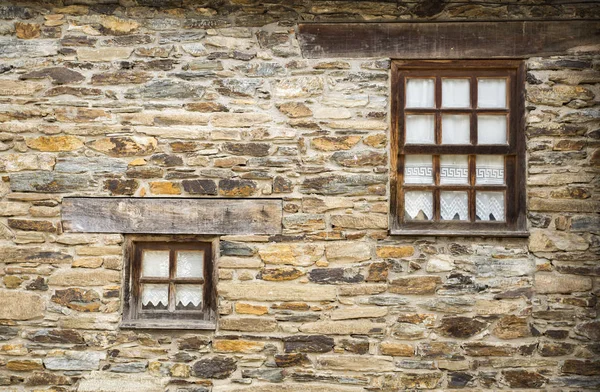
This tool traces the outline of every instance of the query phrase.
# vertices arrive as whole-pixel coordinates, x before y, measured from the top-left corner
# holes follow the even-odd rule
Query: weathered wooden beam
[[[523,58],[564,54],[574,48],[600,44],[600,20],[579,20],[577,21],[508,21],[486,22],[368,23],[301,23],[298,27],[298,37],[302,53],[305,58],[345,57],[349,58],[364,57],[385,57],[397,59],[462,59]]]
[[[280,234],[282,225],[282,201],[278,199],[198,199],[122,198],[64,198],[62,204],[62,222],[64,230],[68,232],[107,233],[187,234]]]

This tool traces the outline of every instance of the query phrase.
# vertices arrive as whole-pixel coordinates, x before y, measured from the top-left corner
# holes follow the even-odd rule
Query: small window
[[[198,240],[191,241],[183,240],[148,241],[132,239],[128,243],[126,286],[124,292],[124,307],[122,327],[141,328],[202,329],[214,329],[216,321],[216,297],[214,289],[213,266],[213,253],[214,245],[210,242]]]
[[[492,61],[394,61],[392,85],[392,164],[395,169],[392,176],[392,235],[478,235],[519,236],[526,235],[525,205],[524,68],[521,61],[502,60]]]

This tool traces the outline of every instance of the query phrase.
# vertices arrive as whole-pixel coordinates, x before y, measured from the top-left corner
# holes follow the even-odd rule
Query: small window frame
[[[469,236],[528,237],[526,218],[526,203],[525,116],[525,62],[517,60],[393,60],[391,68],[391,133],[390,234],[395,235]],[[505,192],[505,221],[474,221],[475,189],[485,190],[486,186],[475,185],[475,155],[503,155],[505,162],[505,186],[490,187]],[[477,78],[507,77],[507,107],[503,109],[477,108]],[[434,183],[430,186],[403,185],[404,158],[406,154],[424,154],[433,156]],[[432,221],[418,221],[404,220],[404,189],[425,189],[433,191],[434,215]],[[507,144],[477,144],[477,114],[508,114],[507,135]],[[439,218],[440,190],[468,190],[470,221],[444,221]],[[469,164],[469,186],[452,186],[440,185],[439,168],[441,155],[467,155]],[[404,120],[406,114],[434,114],[435,144],[406,144]],[[470,114],[470,144],[441,144],[441,119],[443,114]],[[406,108],[405,86],[408,77],[425,78],[434,78],[434,108]],[[443,78],[469,78],[471,107],[467,108],[442,108],[441,86]]]
[[[215,262],[217,258],[218,239],[201,236],[132,236],[126,238],[124,261],[123,314],[120,328],[145,329],[187,329],[210,330],[216,329],[217,316],[216,273]],[[171,285],[169,303],[174,300],[173,288],[176,283],[193,283],[202,284],[203,290],[202,310],[197,311],[172,309],[166,310],[141,310],[141,286],[143,282],[148,283],[157,282]],[[200,250],[204,252],[203,277],[195,279],[175,277],[175,253],[179,250]],[[142,278],[141,273],[142,254],[143,250],[169,250],[169,278]]]

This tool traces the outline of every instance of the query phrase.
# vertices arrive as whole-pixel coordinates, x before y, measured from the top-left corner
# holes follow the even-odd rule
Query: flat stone
[[[50,276],[49,281],[49,285],[64,286],[100,286],[107,285],[111,283],[117,283],[121,281],[121,275],[118,271],[98,269],[93,270],[81,269],[59,269]]]
[[[51,67],[29,72],[18,77],[22,80],[50,78],[54,84],[58,85],[74,83],[78,83],[86,79],[81,73],[77,72],[65,67]]]
[[[442,284],[441,277],[433,275],[429,276],[420,276],[416,275],[414,276],[401,277],[390,281],[389,292],[397,294],[412,295],[434,294],[438,285]]]
[[[29,95],[33,95],[44,88],[44,84],[35,82],[27,82],[15,80],[4,79],[0,79],[0,96],[12,96]]]
[[[350,215],[331,215],[330,220],[332,226],[337,227],[355,229],[387,229],[388,225],[388,216],[381,214],[354,214]]]
[[[29,205],[25,203],[13,202],[9,202],[3,201],[5,202],[0,202],[0,216],[10,216],[27,215],[29,211]]]
[[[364,281],[364,277],[357,268],[317,268],[309,271],[309,281],[322,284],[351,283],[358,283]]]
[[[392,258],[401,258],[413,256],[415,251],[413,246],[407,245],[398,245],[400,246],[392,245],[384,245],[382,246],[378,246],[376,250],[376,255],[381,258],[387,259]]]
[[[167,80],[155,80],[157,81],[152,81],[141,87],[131,89],[126,91],[125,96],[126,98],[157,99],[172,99],[195,98],[200,98],[204,95],[205,87],[191,84],[186,82]]]
[[[388,175],[358,174],[329,174],[321,176],[308,178],[304,180],[300,188],[300,193],[327,195],[338,195],[345,194],[349,196],[376,195],[384,195],[388,179]]]
[[[39,295],[32,293],[22,291],[6,290],[0,289],[0,320],[27,320],[42,317],[45,309],[45,301]]]
[[[535,276],[535,290],[537,294],[569,294],[575,292],[584,292],[592,289],[592,279],[588,277],[573,275],[566,275],[554,273],[537,273]]]
[[[533,371],[523,370],[503,370],[502,375],[505,381],[510,387],[514,389],[521,388],[540,388],[546,385],[547,378],[543,376],[539,373]]]
[[[265,344],[261,342],[250,341],[241,339],[215,339],[212,344],[213,349],[217,352],[238,353],[243,353],[247,354],[260,352],[265,348]]]
[[[235,128],[243,128],[265,123],[271,121],[271,117],[269,115],[261,113],[214,113],[211,118],[211,124],[216,127]]]
[[[140,71],[118,71],[114,72],[109,72],[98,74],[93,75],[91,79],[91,85],[113,85],[134,84],[138,84],[145,83],[152,79],[152,75],[146,72]]]
[[[371,258],[371,247],[366,242],[346,241],[342,242],[337,242],[326,244],[325,253],[328,261],[338,263],[355,263],[372,259]]]
[[[305,98],[322,94],[324,85],[323,78],[307,76],[306,77],[288,78],[282,79],[275,83],[274,88],[274,95],[279,98],[288,99],[301,98]]]
[[[288,102],[277,105],[277,107],[282,113],[291,118],[296,118],[307,117],[312,115],[312,110],[302,102]]]
[[[105,48],[87,48],[83,47],[77,49],[77,57],[79,61],[102,62],[106,61],[107,62],[118,60],[123,60],[129,58],[134,49],[130,48],[119,47]]]
[[[41,136],[39,137],[30,139],[26,139],[27,146],[35,150],[52,152],[67,151],[72,151],[83,147],[83,141],[75,136]]]
[[[367,371],[382,372],[395,370],[395,367],[391,357],[374,356],[372,355],[366,356],[336,355],[324,355],[317,358],[317,367],[321,369],[345,371],[359,371],[363,372]]]
[[[39,39],[23,40],[12,37],[0,37],[0,57],[5,58],[45,57],[58,55],[58,44],[57,40],[47,39]]]
[[[447,317],[443,317],[437,330],[442,335],[450,337],[463,339],[471,337],[481,332],[488,327],[488,323],[469,317],[464,317],[460,316],[456,317]]]
[[[390,356],[411,357],[415,356],[415,350],[414,346],[410,344],[390,341],[385,341],[380,343],[380,351],[382,355]]]
[[[41,359],[24,359],[22,360],[9,360],[6,364],[6,369],[13,371],[24,371],[43,370],[43,364]]]
[[[258,248],[258,253],[261,259],[268,264],[283,264],[297,266],[308,266],[312,265],[322,257],[324,253],[324,248],[322,245],[312,244],[273,244]]]
[[[100,361],[106,359],[106,353],[102,352],[86,351],[85,352],[79,351],[66,351],[63,356],[51,357],[44,357],[44,365],[47,369],[54,370],[98,370],[100,365]]]
[[[71,309],[84,312],[94,312],[99,311],[101,304],[99,295],[96,291],[77,288],[71,288],[63,290],[55,290],[54,295],[50,298],[54,302],[66,306]]]
[[[79,384],[76,392],[114,392],[133,391],[156,392],[164,392],[168,379],[167,377],[158,377],[147,374],[126,374],[95,371],[85,375]]]
[[[43,330],[39,330],[34,333],[29,337],[32,341],[40,343],[77,344],[82,344],[85,342],[83,337],[80,332],[75,330],[69,329],[45,329]]]
[[[222,145],[222,150],[230,154],[237,155],[252,156],[256,157],[269,155],[269,152],[271,145],[266,143],[239,143],[227,142]]]
[[[218,189],[218,193],[223,196],[240,197],[247,197],[253,195],[257,190],[257,183],[251,180],[237,179],[224,179],[219,181]]]
[[[299,269],[292,267],[279,267],[277,268],[265,268],[261,270],[260,277],[262,280],[271,281],[285,281],[294,280],[306,274],[305,272]]]
[[[329,211],[338,209],[353,208],[354,204],[352,201],[345,198],[339,197],[328,197],[324,198],[310,197],[304,197],[302,200],[302,210],[306,213],[315,213],[320,214]]]
[[[508,315],[501,318],[496,324],[492,330],[492,333],[496,336],[502,339],[514,339],[528,337],[532,337],[532,332],[526,317],[521,317],[513,315]]]
[[[362,306],[358,307],[346,307],[334,310],[331,314],[331,320],[345,320],[349,319],[372,318],[377,318],[386,316],[388,313],[388,309],[384,307],[370,306]]]
[[[55,164],[55,157],[49,154],[8,154],[0,156],[0,170],[7,172],[15,172],[33,170],[51,171]]]
[[[286,352],[321,353],[329,352],[333,350],[334,344],[334,339],[330,337],[321,335],[296,335],[283,338],[284,348],[285,353]]]
[[[266,299],[270,301],[332,301],[336,298],[336,288],[331,286],[307,285],[291,284],[269,283],[259,283],[255,282],[247,283],[220,282],[217,289],[220,296],[226,299],[235,300],[240,300],[263,301]]]
[[[31,263],[54,264],[70,264],[72,260],[72,256],[71,255],[60,250],[50,248],[28,247],[10,247],[6,246],[0,254],[0,262],[8,264],[19,263]]]
[[[331,160],[342,166],[347,167],[379,166],[383,166],[387,165],[387,154],[371,151],[358,151],[354,152],[342,151],[337,151],[331,156]]]
[[[359,142],[361,138],[360,136],[343,136],[339,137],[320,137],[312,139],[311,144],[314,149],[322,151],[331,151],[348,150],[355,146]]]
[[[349,334],[370,335],[374,334],[376,335],[383,334],[386,329],[386,324],[380,323],[376,323],[360,320],[353,320],[351,321],[320,321],[304,324],[300,326],[299,330],[304,333],[322,334],[331,335],[351,335]]]
[[[107,154],[113,156],[120,156],[124,157],[142,155],[146,155],[154,151],[157,146],[157,140],[153,137],[131,136],[125,136],[121,137],[109,137],[95,140],[87,145],[93,149]]]
[[[230,316],[219,319],[219,328],[223,330],[230,330],[250,332],[274,332],[277,328],[277,323],[273,318],[255,317],[246,316],[244,317],[236,317]]]
[[[128,166],[126,161],[118,159],[114,159],[103,157],[94,157],[90,158],[84,157],[67,157],[58,159],[54,169],[56,172],[67,173],[80,173],[91,172],[95,174],[108,173],[124,173],[127,169]]]

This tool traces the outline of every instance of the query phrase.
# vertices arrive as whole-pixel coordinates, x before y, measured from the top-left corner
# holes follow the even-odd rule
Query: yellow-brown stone
[[[380,353],[383,355],[397,356],[404,357],[411,357],[415,355],[415,351],[414,347],[410,344],[403,343],[397,342],[392,342],[388,341],[380,343]]]
[[[41,27],[39,24],[16,22],[15,24],[16,36],[21,39],[29,39],[38,38],[41,33]]]
[[[18,288],[24,280],[21,278],[17,276],[12,275],[8,275],[3,277],[3,281],[6,288],[13,289]]]
[[[261,315],[268,313],[268,309],[266,306],[260,305],[254,305],[246,303],[242,303],[238,302],[235,306],[236,313],[242,314],[246,314]]]
[[[7,369],[13,371],[28,371],[39,370],[43,369],[43,365],[41,359],[22,359],[20,360],[12,360],[7,362],[6,367]]]
[[[179,185],[175,183],[169,182],[162,181],[158,182],[149,182],[151,193],[157,195],[177,195],[181,194],[181,189]]]
[[[378,257],[383,258],[396,258],[409,257],[414,255],[414,247],[406,245],[404,246],[382,246],[377,248],[376,253]]]
[[[264,343],[245,340],[240,340],[218,339],[213,342],[213,349],[218,352],[225,352],[248,353],[254,353],[259,352],[264,349]]]
[[[82,140],[74,136],[64,135],[66,136],[42,136],[35,138],[27,139],[26,143],[28,147],[36,150],[48,152],[73,151],[83,147],[83,143]]]
[[[359,142],[361,138],[360,136],[345,136],[341,137],[320,137],[313,139],[311,144],[314,149],[322,151],[329,151],[348,150],[355,146]]]

